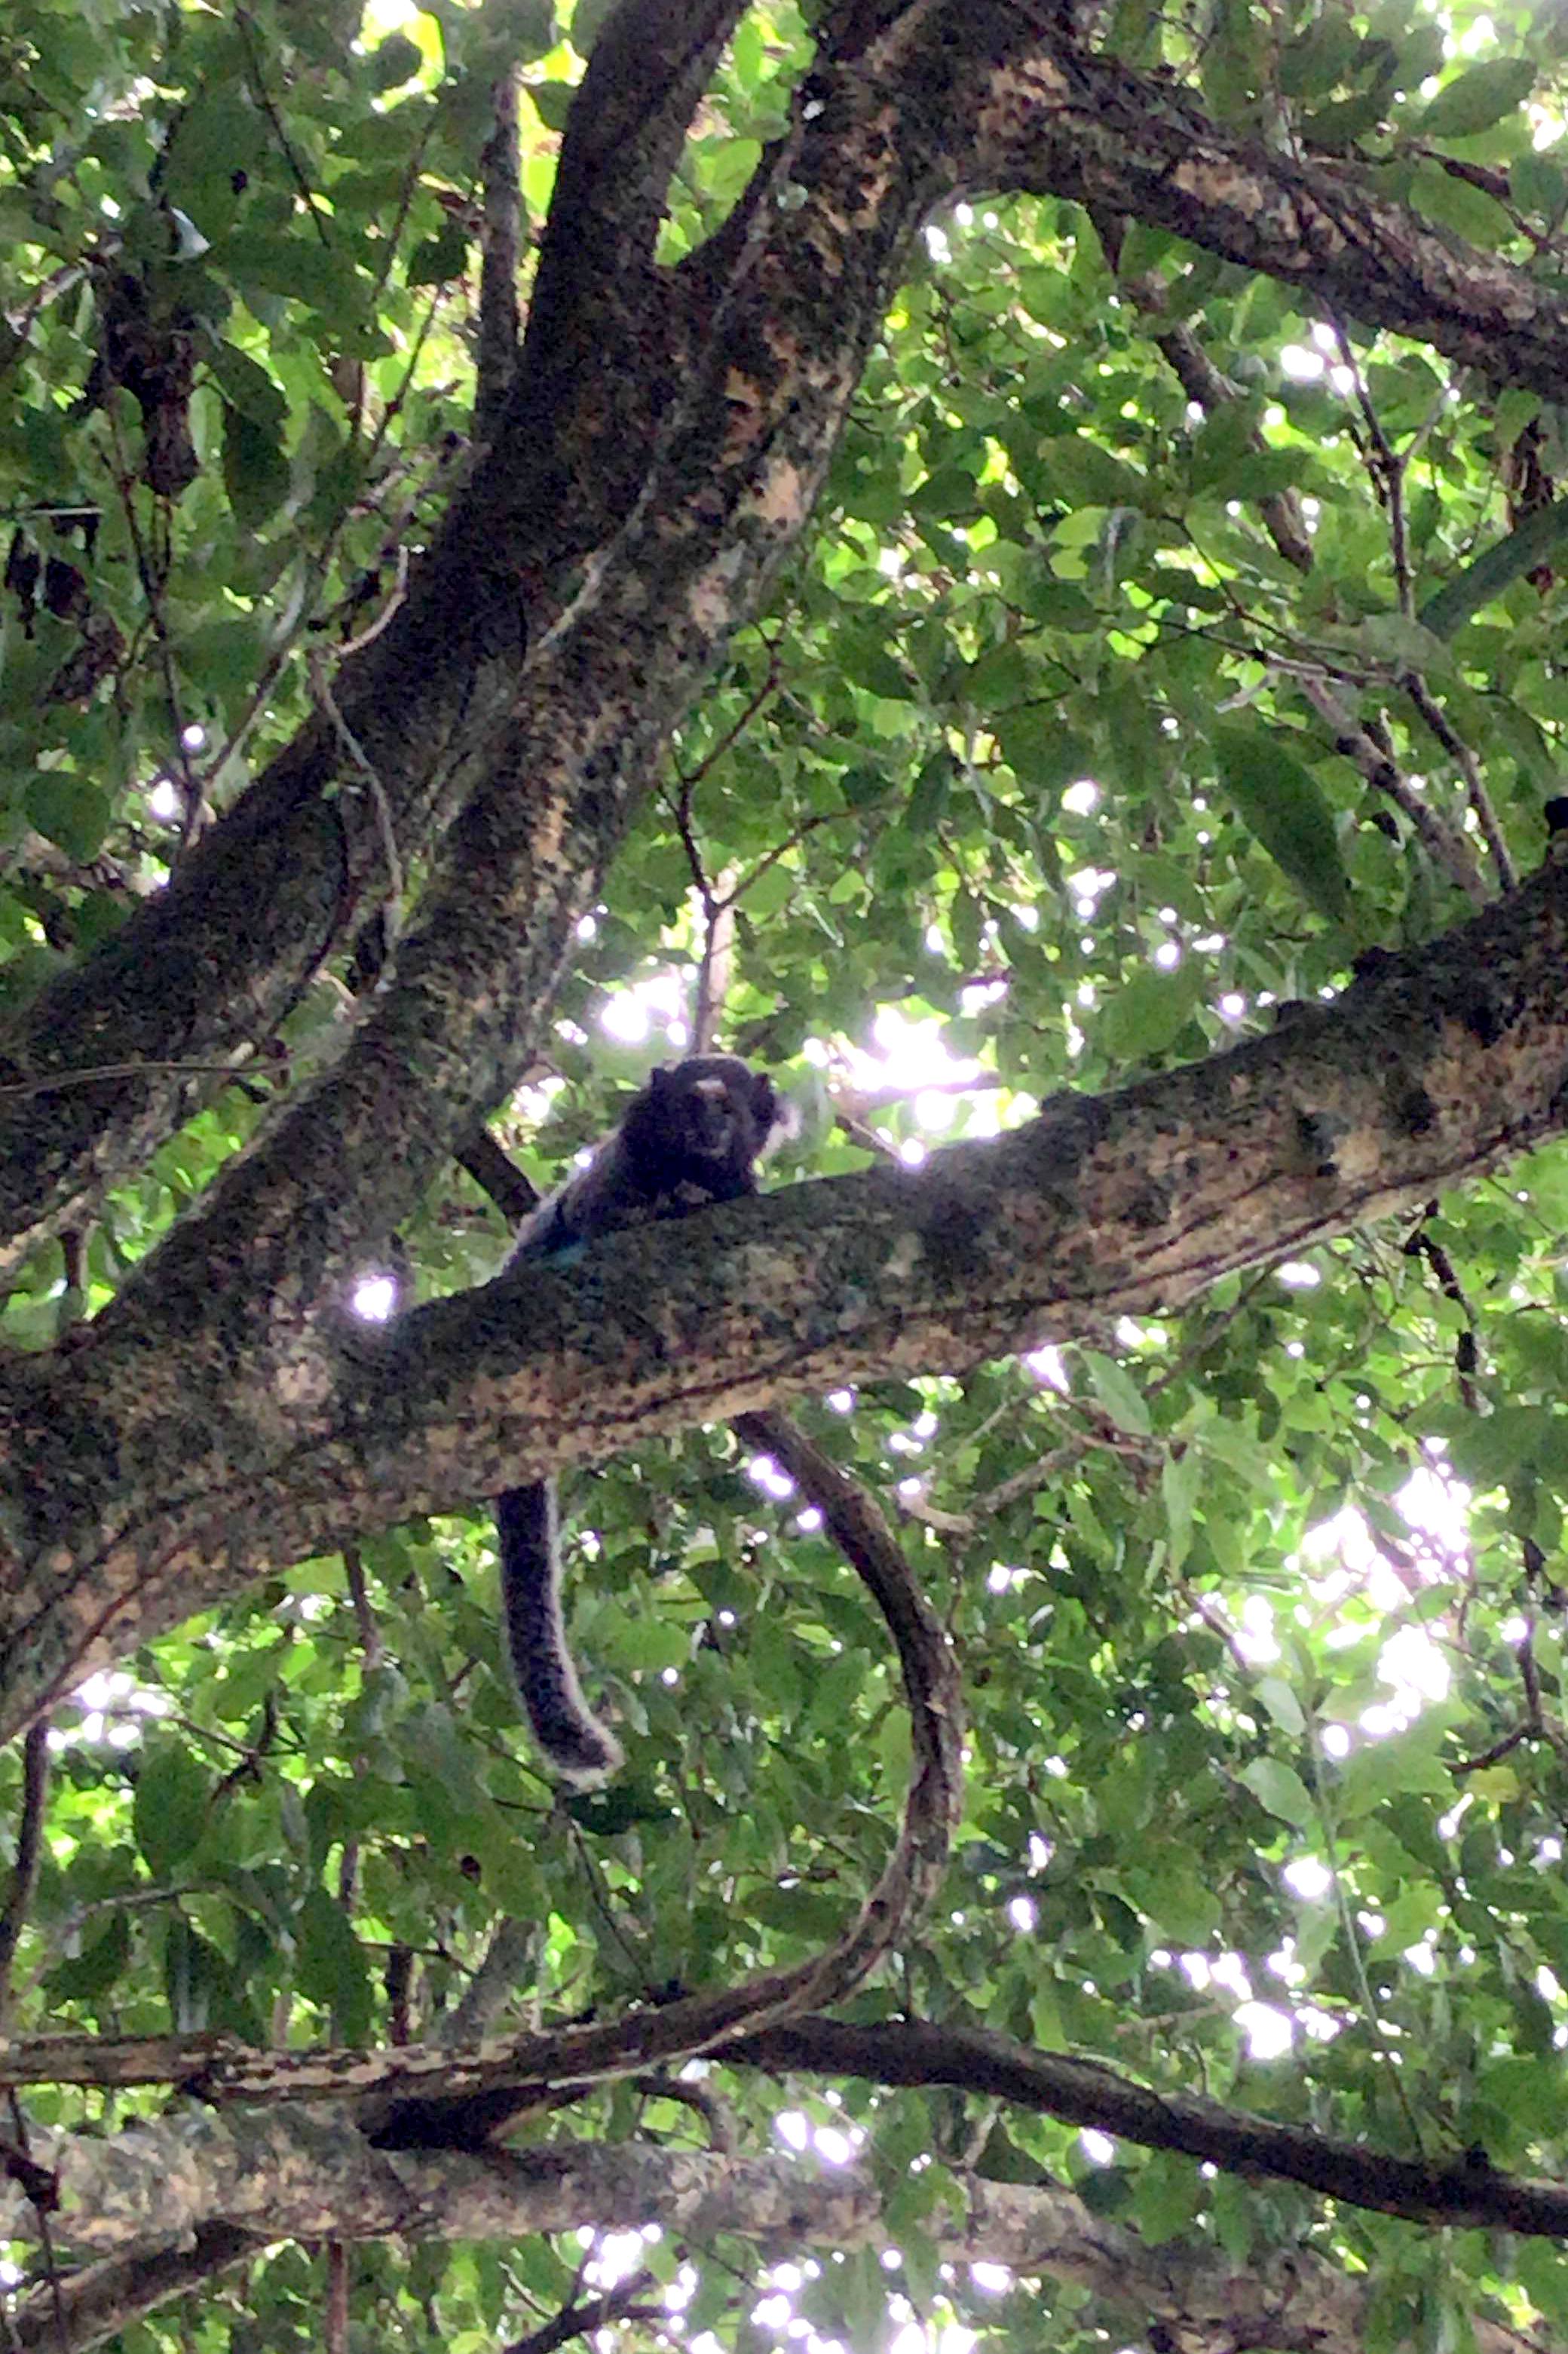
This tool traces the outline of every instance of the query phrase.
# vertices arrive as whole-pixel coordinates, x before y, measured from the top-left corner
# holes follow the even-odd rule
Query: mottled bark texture
[[[868,1375],[949,1370],[1128,1313],[1172,1310],[1228,1271],[1291,1251],[1490,1167],[1568,1125],[1568,1000],[1561,987],[1568,930],[1568,862],[1554,858],[1521,890],[1426,950],[1381,960],[1339,1001],[1244,1046],[1099,1097],[1057,1097],[1039,1119],[996,1143],[949,1148],[916,1174],[884,1171],[809,1184],[605,1243],[570,1268],[530,1265],[484,1289],[424,1307],[379,1334],[301,1309],[297,1349],[261,1366],[243,1353],[252,1329],[218,1277],[271,1246],[257,1216],[312,1217],[280,1171],[258,1202],[240,1185],[216,1188],[196,1254],[164,1247],[161,1285],[140,1284],[60,1357],[0,1369],[7,1582],[0,1605],[0,1726],[15,1730],[99,1659],[128,1649],[267,1567],[566,1465],[602,1459],[641,1437]]]
[[[667,2237],[703,2244],[729,2237],[779,2258],[814,2246],[831,2253],[897,2245],[898,2233],[884,2216],[885,2188],[860,2168],[821,2172],[813,2163],[781,2156],[755,2159],[646,2147],[568,2144],[484,2158],[390,2156],[374,2151],[340,2119],[315,2120],[291,2115],[161,2119],[110,2140],[37,2134],[36,2150],[58,2170],[58,2242],[90,2250],[163,2249],[176,2234],[197,2226],[216,2258],[242,2245],[219,2235],[248,2231],[265,2238],[523,2239],[580,2228],[634,2229],[656,2221]],[[937,2254],[954,2264],[987,2263],[1086,2289],[1121,2307],[1142,2334],[1154,2327],[1196,2354],[1266,2346],[1281,2354],[1311,2354],[1362,2343],[1374,2285],[1299,2247],[1238,2265],[1212,2247],[1152,2247],[1057,2184],[1011,2185],[958,2174],[962,2212],[938,2202],[922,2224]],[[1518,2335],[1478,2324],[1479,2354],[1510,2354]],[[15,2190],[7,2230],[26,2234],[32,2219]],[[35,2299],[40,2319],[50,2310],[46,2291]],[[45,2331],[20,2343],[58,2343]],[[119,2276],[133,2296],[136,2274]]]
[[[688,703],[730,631],[755,612],[771,565],[803,525],[874,325],[918,219],[935,204],[1000,186],[1075,196],[1305,288],[1352,316],[1422,336],[1466,366],[1555,395],[1568,370],[1568,303],[1550,287],[1370,195],[1350,164],[1304,166],[1205,119],[1170,84],[1078,49],[1056,13],[963,0],[898,9],[845,0],[823,13],[820,60],[796,119],[713,244],[671,270],[652,259],[669,170],[736,5],[627,0],[599,41],[567,137],[532,315],[513,387],[407,603],[335,684],[336,703],[384,784],[406,873],[469,801],[521,786],[522,835],[471,819],[467,842],[508,856],[524,891],[539,873],[580,907],[652,769],[650,727],[602,788],[599,748],[620,716],[614,677],[600,679],[604,633],[574,604],[564,647],[551,638],[584,559],[595,551],[621,575],[621,602],[673,604],[655,667],[663,726]],[[225,1060],[266,1036],[295,994],[387,884],[383,831],[330,726],[308,726],[186,863],[176,881],[87,967],[42,996],[12,1042],[0,1079],[61,1079],[55,1092],[0,1097],[0,1265],[60,1223],[175,1128],[208,1084],[170,1066]],[[435,1076],[482,1110],[516,1072],[559,968],[560,927],[542,920],[521,956],[482,958],[515,1014],[475,1058],[456,1051]],[[436,896],[429,920],[452,924],[466,912]],[[85,1073],[128,1063],[139,1076],[88,1082]],[[546,679],[563,705],[541,731]],[[643,528],[615,538],[641,504]]]

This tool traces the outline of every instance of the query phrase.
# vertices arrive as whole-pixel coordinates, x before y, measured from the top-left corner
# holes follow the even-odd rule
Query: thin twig
[[[1367,432],[1369,472],[1388,515],[1390,542],[1400,613],[1408,620],[1414,618],[1414,601],[1404,501],[1404,463],[1387,440],[1342,319],[1330,313],[1330,319],[1341,361],[1349,376]]]
[[[1467,842],[1429,806],[1401,774],[1393,759],[1366,726],[1335,695],[1325,678],[1306,676],[1300,679],[1301,694],[1331,728],[1335,749],[1354,761],[1370,785],[1395,803],[1411,824],[1437,867],[1446,873],[1478,908],[1489,903],[1491,896]]]
[[[385,631],[406,599],[409,567],[408,549],[400,547],[396,551],[397,580],[393,590],[371,622],[360,632],[341,642],[337,649],[338,661],[344,661],[375,642]]]
[[[238,1081],[249,1066],[196,1061],[143,1059],[93,1066],[28,1080],[0,1084],[0,1098],[34,1097],[125,1078],[138,1078],[154,1074],[169,1074],[220,1076]]]
[[[404,894],[404,876],[389,797],[378,773],[338,707],[323,661],[313,657],[310,666],[313,692],[328,716],[357,769],[366,780],[376,813],[388,879],[384,912],[389,939],[396,936]]]
[[[370,1672],[382,1666],[385,1657],[385,1646],[366,1587],[362,1553],[357,1546],[350,1545],[342,1549],[346,1580],[355,1615],[365,1667]]]
[[[31,1907],[41,1861],[50,1763],[48,1718],[34,1723],[26,1737],[23,1755],[23,1797],[11,1882],[0,1921],[0,2029],[10,2016],[14,1998],[11,1973],[18,1943]]]
[[[587,2337],[616,2322],[636,2319],[667,2321],[667,2309],[661,2304],[645,2305],[641,2302],[656,2284],[653,2274],[641,2269],[595,2298],[579,2301],[574,2297],[550,2322],[505,2348],[503,2354],[556,2354],[555,2350],[577,2338]]]
[[[112,471],[154,640],[174,746],[173,760],[178,770],[182,788],[181,852],[186,850],[198,832],[205,801],[190,761],[172,645],[164,609],[164,581],[154,570],[141,527],[135,502],[135,483],[122,437],[114,401],[111,398],[103,407],[113,455]]]
[[[666,2100],[689,2108],[703,2120],[707,2131],[709,2147],[722,2155],[734,2155],[737,2147],[735,2117],[727,2105],[704,2084],[658,2071],[645,2078],[636,2080],[638,2089],[649,2096]]]
[[[1468,799],[1493,861],[1500,886],[1505,893],[1516,887],[1516,873],[1478,763],[1468,745],[1457,734],[1419,673],[1414,670],[1402,674],[1401,683],[1435,737],[1457,764],[1465,779]]]
[[[256,25],[248,7],[236,8],[235,20],[246,55],[252,92],[266,117],[287,164],[319,239],[324,249],[332,251],[332,239],[313,192],[290,139],[289,133],[266,85],[255,43]]]
[[[719,879],[718,894],[705,902],[706,921],[702,953],[698,970],[692,1023],[694,1053],[710,1053],[732,981],[735,937],[735,895],[725,896],[726,886],[732,881],[734,869]]]
[[[236,2227],[225,2223],[199,2228],[189,2246],[152,2251],[141,2247],[133,2256],[85,2265],[73,2272],[48,2302],[35,2291],[18,2305],[9,2343],[26,2354],[40,2354],[58,2331],[57,2306],[63,2304],[71,2343],[79,2349],[120,2338],[128,2327],[167,2299],[205,2284],[217,2274],[263,2253],[266,2243]]]
[[[243,711],[207,770],[205,790],[211,797],[227,768],[238,755],[270,701],[278,679],[304,632],[314,621],[313,607],[354,507],[353,500],[345,499],[314,556],[307,557],[296,611],[269,655]],[[432,289],[396,394],[383,413],[366,446],[360,467],[361,480],[367,478],[393,422],[406,400],[442,289]]]

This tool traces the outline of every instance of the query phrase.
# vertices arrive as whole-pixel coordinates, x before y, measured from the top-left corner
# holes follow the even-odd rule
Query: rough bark
[[[1204,2096],[1139,2084],[1103,2063],[1035,2050],[1005,2035],[956,2022],[852,2021],[802,2014],[782,2023],[726,2038],[715,2055],[725,2067],[864,2081],[893,2087],[948,2086],[1239,2174],[1295,2183],[1325,2199],[1432,2225],[1509,2231],[1524,2237],[1568,2237],[1568,2187],[1492,2168],[1479,2151],[1440,2161],[1404,2157],[1298,2125],[1258,2117]],[[334,2102],[349,2108],[378,2151],[480,2154],[525,2115],[582,2096],[606,2052],[629,2029],[629,2021],[503,2036],[461,2048],[443,2039],[372,2052],[320,2047],[289,2052],[258,2050],[219,2034],[114,2039],[85,2035],[16,2038],[0,2052],[0,2085],[12,2089],[39,2083],[112,2088],[183,2084],[236,2108],[235,2131],[244,2134],[260,2107]]]
[[[908,237],[930,206],[998,186],[1054,193],[1174,229],[1196,245],[1298,286],[1371,324],[1394,325],[1489,376],[1555,392],[1568,370],[1568,303],[1547,285],[1367,193],[1350,166],[1303,166],[1206,120],[1168,83],[1075,48],[1054,16],[961,0],[889,12],[830,11],[808,104],[709,251],[666,273],[647,260],[670,161],[734,8],[705,8],[678,38],[651,0],[636,0],[600,44],[562,155],[563,191],[542,256],[539,300],[502,425],[392,625],[345,672],[334,697],[384,785],[405,868],[486,778],[513,789],[538,758],[555,775],[532,807],[522,878],[556,866],[585,894],[603,851],[608,813],[592,777],[600,716],[590,637],[574,640],[575,673],[555,684],[588,706],[574,745],[527,742],[528,764],[497,762],[522,671],[521,607],[542,637],[559,612],[572,570],[643,500],[663,496],[641,458],[662,423],[675,435],[689,496],[705,451],[769,423],[779,371],[838,385],[857,370],[867,322],[891,293]],[[84,969],[42,994],[9,1049],[12,1085],[58,1078],[55,1092],[0,1097],[0,1229],[11,1258],[157,1143],[193,1108],[198,1083],[171,1066],[223,1060],[264,1035],[387,878],[383,830],[367,794],[327,794],[342,758],[336,732],[318,717],[278,759],[162,895]],[[731,500],[722,468],[692,509],[706,529],[710,587],[725,580],[726,631],[755,611],[766,567],[740,592],[726,576],[767,508]],[[768,518],[778,555],[800,529],[842,410],[842,398],[817,405],[815,460]],[[463,1108],[482,1109],[518,1066],[515,1039],[500,1059],[483,1057]],[[543,1003],[556,964],[540,953],[507,979]],[[673,590],[645,536],[642,599]],[[646,58],[648,83],[628,90],[626,43]],[[88,1083],[83,1073],[125,1063],[137,1075]],[[699,389],[673,414],[676,378]],[[689,650],[711,659],[723,630]]]
[[[1298,163],[1261,141],[1213,122],[1171,83],[1068,46],[1045,46],[1001,71],[976,125],[967,167],[993,185],[1073,197],[1095,208],[1166,228],[1209,251],[1307,291],[1351,318],[1414,334],[1492,382],[1528,385],[1552,398],[1568,353],[1568,305],[1556,289],[1373,194],[1364,169],[1335,162]]]
[[[211,1271],[254,1263],[270,1237],[268,1195],[216,1187],[195,1253],[162,1252],[163,1282],[133,1284],[127,1313],[109,1312],[69,1352],[0,1370],[7,1553],[0,1635],[0,1727],[17,1729],[97,1661],[127,1649],[269,1566],[564,1465],[601,1459],[641,1437],[869,1375],[949,1370],[1114,1316],[1174,1309],[1226,1272],[1298,1248],[1489,1168],[1568,1124],[1568,1008],[1560,985],[1568,931],[1568,862],[1554,859],[1520,891],[1427,951],[1383,960],[1337,1002],[1249,1044],[1099,1098],[1058,1098],[1038,1120],[994,1144],[949,1148],[916,1174],[885,1172],[817,1182],[603,1245],[571,1269],[542,1268],[418,1310],[378,1334],[301,1312],[292,1360],[258,1361]],[[269,1197],[304,1220],[313,1209],[279,1172]],[[330,1158],[330,1128],[311,1163]]]
[[[567,2145],[479,2158],[377,2153],[338,2120],[294,2115],[210,2118],[194,2115],[147,2125],[110,2140],[37,2135],[36,2156],[58,2170],[58,2238],[79,2249],[111,2253],[138,2245],[160,2249],[184,2232],[234,2230],[280,2237],[508,2239],[582,2227],[636,2228],[656,2220],[667,2235],[701,2243],[730,2234],[776,2259],[811,2244],[835,2253],[891,2243],[877,2185],[858,2168],[823,2172],[788,2158],[754,2159],[648,2147]],[[927,2225],[938,2255],[955,2264],[988,2263],[1092,2290],[1148,2327],[1160,2324],[1186,2347],[1225,2354],[1250,2345],[1309,2354],[1360,2343],[1372,2285],[1300,2247],[1240,2268],[1210,2248],[1150,2247],[1060,2185],[1016,2186],[959,2177],[964,2213],[936,2205]],[[11,2190],[6,2230],[26,2236],[32,2220],[26,2200]],[[1477,2344],[1499,2354],[1518,2341],[1480,2326]]]

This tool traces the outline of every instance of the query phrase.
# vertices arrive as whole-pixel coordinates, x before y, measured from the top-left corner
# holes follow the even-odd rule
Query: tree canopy
[[[1515,7],[1046,0],[12,0],[0,30],[0,2009],[10,2338],[32,2345],[736,2348],[1547,2349],[1568,2337],[1568,1893],[1563,1890],[1568,801],[1563,790],[1568,244],[1561,17]],[[764,1193],[497,1277],[512,1229],[660,1062],[719,1045],[790,1088],[802,1129]],[[602,1790],[566,1795],[530,1747],[501,1657],[490,1498],[561,1474],[573,1641],[627,1760]]]

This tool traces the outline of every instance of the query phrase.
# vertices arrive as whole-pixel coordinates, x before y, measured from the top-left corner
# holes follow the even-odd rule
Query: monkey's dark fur
[[[756,1193],[758,1165],[788,1126],[786,1108],[770,1078],[736,1056],[708,1054],[655,1071],[617,1129],[598,1147],[588,1163],[538,1205],[521,1227],[508,1266],[587,1243],[602,1235]],[[560,1599],[560,1551],[554,1481],[512,1489],[498,1498],[496,1511],[506,1637],[514,1675],[537,1743],[563,1780],[588,1784],[616,1769],[621,1750],[587,1706],[567,1642]]]

